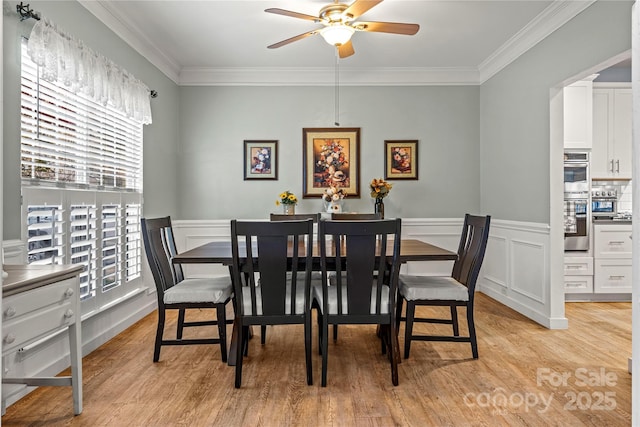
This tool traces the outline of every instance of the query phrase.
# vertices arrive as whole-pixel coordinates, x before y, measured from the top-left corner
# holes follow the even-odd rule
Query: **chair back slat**
[[[337,315],[360,316],[364,319],[366,316],[386,314],[390,316],[393,308],[399,270],[400,239],[401,219],[393,220],[362,220],[348,221],[344,220],[330,221],[321,220],[319,224],[319,237],[323,283],[327,283],[328,271],[335,271],[334,280],[338,297]],[[388,306],[382,307],[382,284],[390,286]],[[393,237],[394,248],[392,257],[387,256],[387,243],[389,237]],[[328,288],[325,284],[323,288],[323,304],[328,305]],[[328,306],[324,306],[323,313],[328,313]]]
[[[474,216],[466,213],[458,251],[458,259],[455,261],[452,272],[452,277],[464,285],[469,289],[470,294],[473,294],[478,275],[483,261],[489,234],[490,220],[491,216]]]
[[[146,255],[154,280],[159,300],[161,300],[164,292],[176,284],[183,280],[182,269],[172,264],[171,260],[176,253],[176,248],[173,236],[170,217],[163,217],[153,219],[141,218],[141,226]]]
[[[302,286],[306,289],[304,305],[309,306],[310,283],[312,263],[313,219],[296,221],[249,222],[233,220],[231,224],[234,285],[237,298],[242,301],[243,294],[249,295],[251,302],[251,313],[240,313],[245,316],[283,316],[296,313],[296,296]],[[243,304],[239,303],[239,310],[244,310]],[[256,275],[260,280],[256,286]]]

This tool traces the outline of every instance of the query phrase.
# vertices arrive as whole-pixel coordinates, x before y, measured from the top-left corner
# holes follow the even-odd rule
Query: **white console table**
[[[3,295],[2,346],[2,355],[6,356],[68,328],[70,349],[71,376],[61,377],[30,377],[24,378],[2,377],[2,384],[23,384],[29,386],[72,386],[74,413],[78,416],[82,411],[82,356],[79,287],[79,274],[84,267],[77,265],[49,265],[45,266],[25,265],[4,265],[4,269],[8,274],[2,286]]]

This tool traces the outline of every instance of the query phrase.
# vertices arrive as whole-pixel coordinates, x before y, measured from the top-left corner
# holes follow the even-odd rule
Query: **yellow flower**
[[[276,201],[276,205],[284,204],[287,205],[294,205],[298,203],[298,199],[297,198],[293,193],[289,191],[285,191],[280,194],[279,198],[280,199]]]

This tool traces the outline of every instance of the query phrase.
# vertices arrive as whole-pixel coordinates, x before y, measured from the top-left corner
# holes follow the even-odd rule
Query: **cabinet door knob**
[[[16,311],[14,307],[10,306],[5,310],[5,316],[8,317],[13,317],[16,313]]]
[[[619,168],[620,170],[620,160],[618,160],[620,159],[616,160],[616,173],[619,173],[620,172]]]
[[[64,317],[68,319],[72,317],[73,317],[74,313],[72,309],[68,309],[64,314]]]
[[[14,334],[10,333],[5,336],[4,341],[5,343],[10,344],[14,342],[16,338]]]
[[[64,295],[67,299],[68,298],[74,295],[74,290],[71,288],[67,288],[64,293]]]

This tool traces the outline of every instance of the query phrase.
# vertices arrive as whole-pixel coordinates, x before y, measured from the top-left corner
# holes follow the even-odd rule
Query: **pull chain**
[[[335,95],[334,93],[335,101],[335,109],[334,107],[335,120],[334,122],[335,126],[340,126],[339,121],[339,101],[340,97],[339,84],[339,60],[338,49],[335,50],[336,53],[335,58],[336,58],[335,67]]]

